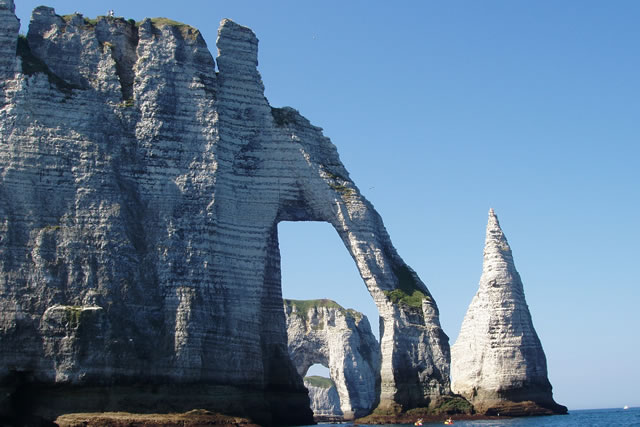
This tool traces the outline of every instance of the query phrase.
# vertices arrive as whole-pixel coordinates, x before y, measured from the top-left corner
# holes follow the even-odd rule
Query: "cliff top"
[[[330,378],[327,378],[319,376],[308,376],[304,378],[305,383],[307,383],[312,386],[320,388],[325,388],[327,389],[332,387],[336,385],[335,384]]]
[[[333,309],[337,310],[347,316],[353,317],[358,320],[364,316],[363,314],[353,309],[346,309],[334,301],[327,299],[305,300],[284,299],[284,302],[288,307],[295,308],[295,311],[301,315],[308,313],[311,309],[324,308]]]

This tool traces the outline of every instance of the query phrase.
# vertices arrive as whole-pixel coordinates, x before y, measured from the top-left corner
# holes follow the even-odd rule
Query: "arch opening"
[[[339,420],[343,418],[344,414],[341,408],[341,400],[334,380],[331,376],[328,366],[320,363],[314,363],[303,376],[304,384],[309,391],[310,402],[310,406],[316,420],[323,421]]]
[[[372,331],[378,341],[380,337],[379,312],[361,277],[356,265],[337,232],[330,223],[314,221],[304,222],[283,221],[278,224],[278,234],[281,262],[281,281],[283,298],[302,300],[325,299],[333,300],[344,307],[354,309],[366,315],[370,323]]]
[[[304,373],[303,377],[315,376],[327,378],[331,378],[330,372],[328,366],[325,365],[320,363],[316,363],[309,367],[309,368],[305,374]]]
[[[287,327],[289,354],[298,373],[302,376],[309,393],[311,408],[317,421],[333,421],[348,420],[366,415],[378,404],[380,392],[380,371],[379,316],[377,307],[362,278],[355,262],[337,232],[329,223],[319,222],[279,222],[278,231],[282,294],[284,301]]]

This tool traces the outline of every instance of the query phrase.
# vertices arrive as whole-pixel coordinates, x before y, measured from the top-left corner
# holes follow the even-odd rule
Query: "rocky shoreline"
[[[94,413],[84,413],[66,414],[59,417],[55,420],[55,425],[62,427],[96,427],[107,426],[114,427],[137,426],[145,427],[158,426],[201,426],[205,425],[253,427],[259,424],[253,424],[248,418],[233,417],[211,412],[204,410],[194,410],[184,413],[160,414],[136,414],[124,412]]]
[[[158,426],[201,426],[205,425],[253,427],[260,425],[253,423],[249,418],[234,417],[199,409],[183,413],[159,414],[138,414],[123,412],[91,413],[79,413],[60,415],[52,425],[63,427],[100,427],[105,426],[122,427],[135,425],[147,427]],[[429,414],[426,409],[415,409],[402,414],[392,415],[384,415],[374,414],[355,420],[352,424],[361,425],[411,424],[420,419],[425,423],[444,422],[448,417],[455,421],[480,420],[501,420],[513,418],[514,416],[473,414]],[[313,420],[317,423],[342,423],[341,419],[334,417],[317,417]],[[536,416],[553,415],[553,412],[536,414]]]

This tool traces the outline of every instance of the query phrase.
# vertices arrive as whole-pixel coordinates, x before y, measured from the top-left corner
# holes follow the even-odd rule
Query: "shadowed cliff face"
[[[19,373],[29,384],[58,385],[60,397],[64,390],[134,384],[232,387],[253,392],[251,411],[259,412],[263,422],[307,422],[311,416],[303,383],[288,357],[281,289],[277,225],[281,221],[326,221],[334,226],[354,259],[382,317],[381,407],[390,409],[429,405],[448,392],[449,341],[439,326],[437,306],[423,283],[397,254],[378,214],[350,179],[332,142],[292,108],[273,109],[267,102],[257,66],[257,39],[251,30],[224,19],[220,26],[215,62],[197,29],[165,19],[147,19],[139,23],[111,17],[88,19],[79,14],[60,16],[46,6],[35,9],[26,39],[18,40],[18,25],[12,0],[0,0],[0,220],[0,379]],[[136,399],[122,401],[87,397],[86,407],[127,409]],[[191,404],[186,397],[170,402],[178,411]],[[56,410],[34,398],[32,411]],[[230,403],[227,412],[248,411]]]
[[[541,344],[533,325],[525,297],[522,282],[514,264],[511,249],[494,212],[490,209],[486,235],[483,269],[478,291],[470,305],[463,322],[460,334],[452,350],[452,390],[462,395],[470,401],[478,412],[490,414],[500,413],[504,415],[531,415],[543,413],[566,413],[566,408],[555,403],[552,396],[552,388],[547,377],[546,358]]]

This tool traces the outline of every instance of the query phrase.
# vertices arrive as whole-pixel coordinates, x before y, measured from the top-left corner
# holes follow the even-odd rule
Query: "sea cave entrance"
[[[379,316],[377,308],[362,279],[355,263],[338,234],[330,224],[322,222],[280,222],[278,226],[278,237],[280,250],[282,295],[286,300],[328,300],[336,303],[345,309],[352,309],[365,315],[371,325],[370,340],[379,354]],[[310,366],[305,372],[301,372],[305,380],[305,384],[310,391],[311,405],[317,420],[345,417],[349,419],[355,415],[354,409],[362,407],[361,402],[372,398],[364,396],[362,390],[344,390],[353,386],[354,381],[360,383],[357,387],[362,387],[362,379],[369,378],[370,393],[378,393],[376,383],[371,381],[369,372],[374,362],[354,369],[364,371],[363,377],[354,380],[360,373],[352,371],[345,373],[344,369],[334,367],[330,371],[327,356],[328,350],[309,349],[305,366]],[[375,376],[379,376],[379,366],[375,366]],[[332,378],[332,371],[340,378]],[[355,395],[357,402],[350,402]],[[358,413],[362,414],[362,409],[357,409]],[[362,364],[362,358],[358,355]],[[341,408],[346,410],[344,414]]]

